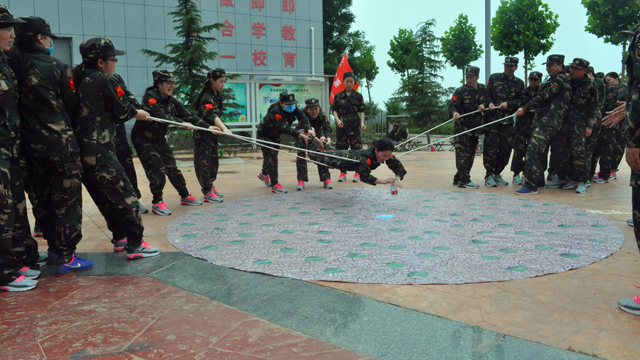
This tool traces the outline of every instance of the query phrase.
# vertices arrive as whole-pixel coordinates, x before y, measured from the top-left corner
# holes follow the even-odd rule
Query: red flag
[[[349,64],[347,58],[347,54],[346,51],[341,61],[334,78],[333,85],[331,89],[330,100],[331,104],[335,103],[334,102],[334,97],[339,93],[345,90],[345,87],[343,81],[343,77],[344,73],[352,71],[352,69]],[[353,89],[357,91],[359,87],[359,83],[356,82]]]

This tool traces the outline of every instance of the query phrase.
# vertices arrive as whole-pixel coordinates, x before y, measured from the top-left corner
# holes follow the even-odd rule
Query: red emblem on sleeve
[[[75,89],[74,82],[73,84],[73,79],[71,79],[73,78],[69,79],[70,89],[73,90]]]
[[[157,100],[155,98],[151,98],[148,100],[148,104],[151,105],[157,104]]]
[[[278,114],[277,115],[276,113],[275,118],[278,120],[283,118],[282,115]]]
[[[456,101],[457,99],[457,95],[454,95],[452,99],[452,101]]]
[[[207,109],[213,109],[213,104],[206,104],[205,107]]]
[[[367,165],[371,166],[372,163],[370,159],[368,157],[366,161]]]
[[[122,96],[126,93],[122,90],[121,86],[119,86],[116,88],[117,96],[120,97]]]

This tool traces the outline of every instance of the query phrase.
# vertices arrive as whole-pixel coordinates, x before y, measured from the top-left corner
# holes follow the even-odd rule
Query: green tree
[[[177,79],[175,92],[178,99],[189,107],[207,79],[205,75],[209,69],[206,63],[217,59],[218,53],[208,50],[208,44],[218,40],[210,36],[203,36],[214,30],[219,30],[223,25],[219,23],[203,25],[202,14],[195,2],[188,0],[179,0],[175,10],[167,14],[173,17],[174,29],[182,41],[178,43],[165,45],[165,49],[169,50],[167,54],[147,49],[139,50],[145,56],[153,58],[158,67],[167,64],[174,66],[174,73]]]
[[[502,0],[491,25],[491,40],[494,48],[499,51],[501,56],[513,56],[523,52],[525,75],[525,85],[528,78],[527,72],[532,69],[532,61],[538,55],[547,53],[553,45],[555,40],[552,36],[559,26],[558,15],[549,10],[548,5],[540,0]]]
[[[365,112],[365,113],[371,115],[369,116],[374,116],[380,114],[381,111],[379,107],[379,104],[375,102],[369,102],[365,104],[366,111]]]
[[[582,0],[582,4],[587,10],[588,19],[585,29],[599,38],[603,38],[604,42],[617,46],[622,44],[622,73],[624,78],[625,69],[624,65],[626,57],[626,51],[628,39],[628,35],[621,32],[630,29],[637,23],[640,13],[636,0]]]
[[[353,39],[354,40],[351,45],[352,50],[349,53],[349,62],[357,79],[359,79],[364,85],[368,92],[369,103],[371,104],[372,100],[370,90],[372,87],[375,79],[379,72],[379,68],[376,63],[374,56],[375,46],[371,45],[368,40],[364,39],[364,33],[360,33],[363,35]],[[366,112],[370,115],[374,115],[369,112]]]
[[[355,34],[350,32],[351,26],[355,21],[355,15],[351,12],[352,0],[323,0],[323,11],[324,67],[324,74],[329,75],[334,75],[342,57],[349,48]]]
[[[476,27],[469,23],[468,16],[464,14],[460,14],[458,18],[441,39],[443,56],[450,65],[462,71],[462,80],[464,83],[465,77],[465,68],[472,62],[478,60],[483,53],[482,46],[476,42]]]
[[[401,115],[405,112],[404,107],[402,103],[395,98],[391,98],[386,101],[383,102],[383,103],[385,107],[385,111],[387,115]]]
[[[416,59],[417,55],[416,41],[413,30],[399,29],[398,34],[390,40],[390,49],[387,54],[392,58],[387,61],[387,65],[391,68],[391,70],[403,76],[409,77],[409,71],[416,67]]]

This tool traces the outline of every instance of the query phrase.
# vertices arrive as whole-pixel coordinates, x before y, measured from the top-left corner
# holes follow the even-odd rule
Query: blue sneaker
[[[74,254],[71,261],[63,264],[57,265],[56,270],[56,275],[59,277],[73,274],[90,270],[93,266],[93,262],[89,260],[85,260],[78,257]]]
[[[529,189],[525,187],[522,187],[522,188],[514,192],[519,195],[524,195],[537,194],[537,191],[534,191]]]

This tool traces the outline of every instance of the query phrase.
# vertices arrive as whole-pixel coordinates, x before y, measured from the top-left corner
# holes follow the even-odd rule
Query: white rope
[[[460,133],[454,135],[443,139],[439,139],[434,142],[428,144],[406,152],[395,155],[397,157],[405,155],[410,153],[430,146],[439,142],[441,142],[464,134],[493,124],[504,120],[509,118],[513,118],[515,122],[515,113],[513,114],[508,116],[500,119],[498,119],[488,123]]]
[[[452,118],[447,121],[442,123],[435,127],[427,130],[422,133],[410,138],[399,144],[394,145],[398,147],[418,138],[419,137],[428,133],[444,125],[449,123],[455,119]],[[461,115],[460,114],[460,118],[474,114],[479,112],[479,110],[477,110],[472,112]],[[485,111],[488,111],[498,109],[496,108],[492,109],[485,109]]]
[[[252,143],[256,145],[287,154],[287,155],[292,156],[312,162],[319,165],[322,165],[326,167],[331,167],[327,165],[298,155],[295,153],[291,153],[275,148],[262,144],[256,142],[261,142],[267,144],[271,144],[301,151],[309,152],[321,155],[347,160],[354,162],[360,162],[357,160],[337,156],[326,153],[290,146],[259,139],[255,139],[234,134],[230,134],[214,130],[193,125],[189,123],[181,123],[169,120],[157,118],[149,116],[148,118],[154,121],[167,123],[183,127],[188,127],[220,135],[224,135],[232,137]]]

